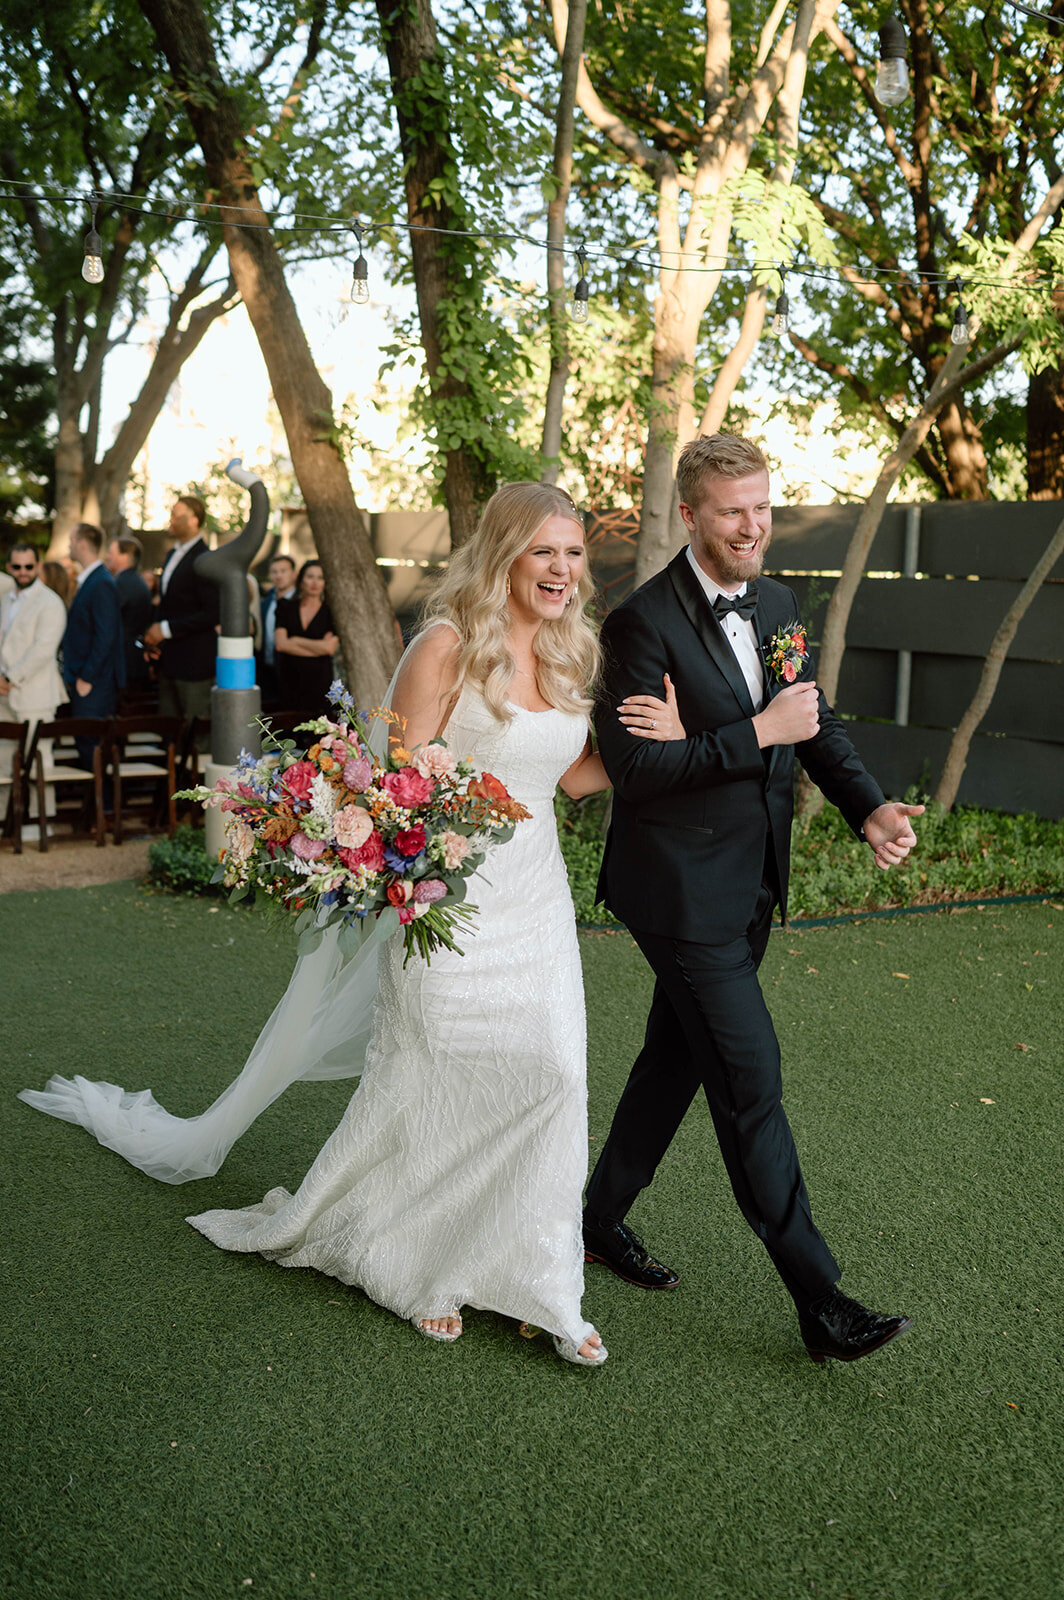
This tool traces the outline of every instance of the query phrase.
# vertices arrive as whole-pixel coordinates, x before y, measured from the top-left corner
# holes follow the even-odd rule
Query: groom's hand
[[[815,736],[819,729],[819,702],[816,683],[812,681],[786,687],[760,712],[752,720],[759,748],[776,745],[791,745],[801,743]]]
[[[871,845],[877,866],[884,870],[903,861],[917,841],[908,818],[924,814],[924,805],[914,806],[897,803],[887,803],[875,809],[864,822],[863,830],[866,841]]]

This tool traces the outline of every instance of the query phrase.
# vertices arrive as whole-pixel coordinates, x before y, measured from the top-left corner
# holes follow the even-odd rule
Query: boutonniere
[[[767,664],[778,683],[792,684],[804,668],[809,653],[804,625],[795,620],[777,631],[764,647]]]

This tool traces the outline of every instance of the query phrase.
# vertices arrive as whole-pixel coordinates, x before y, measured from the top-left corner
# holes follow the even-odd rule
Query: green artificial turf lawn
[[[259,916],[123,886],[0,897],[4,966],[5,1306],[4,1593],[22,1600],[174,1600],[521,1596],[521,1600],[740,1600],[1046,1597],[1061,1594],[1062,1413],[1060,1127],[1063,908],[1049,904],[896,919],[774,935],[762,974],[783,1045],[786,1095],[816,1216],[844,1267],[843,1286],[881,1309],[910,1311],[917,1325],[903,1341],[855,1365],[815,1367],[803,1353],[787,1297],[729,1195],[704,1103],[697,1101],[632,1223],[684,1279],[673,1293],[646,1294],[590,1267],[585,1304],[612,1352],[601,1373],[572,1368],[497,1316],[472,1312],[457,1346],[433,1345],[358,1293],[318,1275],[218,1252],[183,1221],[186,1213],[255,1201],[275,1183],[294,1187],[346,1104],[344,1084],[297,1085],[246,1134],[217,1178],[177,1189],[150,1181],[85,1135],[17,1103],[15,1090],[73,1070],[152,1090],[173,1111],[194,1113],[230,1080],[286,981],[292,950]],[[642,1031],[650,981],[627,934],[582,935],[589,1008],[592,1154],[598,1149]]]

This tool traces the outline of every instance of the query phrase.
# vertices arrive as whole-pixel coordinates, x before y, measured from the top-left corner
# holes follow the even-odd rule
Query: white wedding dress
[[[558,779],[580,754],[587,732],[583,718],[553,710],[535,714],[517,707],[509,725],[495,719],[478,693],[466,688],[444,734],[450,749],[496,775],[532,813],[470,882],[470,899],[481,908],[475,931],[459,939],[465,955],[440,950],[429,964],[414,956],[405,967],[403,939],[395,937],[381,949],[376,1012],[361,1082],[340,1122],[294,1196],[278,1187],[247,1209],[210,1211],[187,1219],[206,1237],[227,1250],[260,1253],[286,1266],[311,1267],[359,1288],[403,1318],[437,1317],[472,1307],[495,1311],[582,1343],[593,1330],[580,1311],[583,1282],[581,1195],[587,1164],[584,1001],[573,910],[556,831],[552,802]]]

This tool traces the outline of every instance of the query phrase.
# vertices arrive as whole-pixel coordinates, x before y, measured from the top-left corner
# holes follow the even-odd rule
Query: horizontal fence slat
[[[981,732],[1064,743],[1064,674],[1057,665],[1006,658],[991,705],[981,724]],[[981,659],[913,656],[909,722],[932,728],[955,729],[975,693],[984,664]],[[882,714],[862,702],[858,714],[869,716]]]
[[[1064,747],[1025,740],[975,734],[959,791],[957,803],[1015,812],[1028,811],[1059,820],[1064,814]],[[863,760],[889,796],[897,797],[913,786],[932,793],[941,774],[948,752],[950,734],[946,731],[848,720],[846,727]]]
[[[859,505],[821,507],[796,506],[775,508],[773,512],[773,539],[770,548],[769,565],[772,570],[815,571],[840,571],[861,510]],[[867,566],[875,571],[901,571],[903,564],[906,506],[892,505],[887,507],[873,543]]]
[[[995,634],[1022,585],[993,579],[970,582],[941,579],[865,579],[858,590],[847,628],[847,644],[867,648],[905,650],[949,656],[985,656]],[[1014,660],[1060,661],[1064,655],[1064,585],[1044,585],[1021,622],[1008,656]],[[824,594],[825,579],[786,579],[798,595],[813,638],[820,637],[830,589]],[[814,602],[811,608],[806,605],[811,590]]]
[[[1064,501],[1040,502],[935,502],[922,507],[918,571],[936,576],[973,574],[987,578],[1026,580],[1064,516]],[[1051,578],[1064,579],[1064,558],[1054,567]]]

